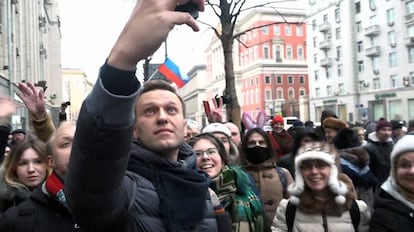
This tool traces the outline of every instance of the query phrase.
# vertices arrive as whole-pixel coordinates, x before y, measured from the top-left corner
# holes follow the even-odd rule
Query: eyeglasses
[[[323,161],[319,160],[314,160],[316,161],[304,161],[301,166],[301,169],[305,171],[309,171],[313,169],[313,167],[314,167],[319,170],[323,169],[330,166],[329,164]]]
[[[201,157],[205,154],[210,157],[213,156],[217,155],[218,153],[218,149],[216,148],[209,148],[211,149],[203,150],[195,150],[196,155],[198,156],[196,157]]]

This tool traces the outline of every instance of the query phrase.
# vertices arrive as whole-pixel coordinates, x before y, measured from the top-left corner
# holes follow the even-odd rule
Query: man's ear
[[[53,155],[49,155],[47,156],[48,160],[48,166],[52,168],[54,167],[54,160],[52,156]]]

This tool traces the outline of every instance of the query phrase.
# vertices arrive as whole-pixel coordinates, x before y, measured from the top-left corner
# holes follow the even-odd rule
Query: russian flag
[[[175,83],[179,89],[180,88],[183,87],[189,80],[188,76],[180,71],[179,67],[173,62],[168,58],[166,58],[164,63],[158,67],[159,71],[159,72],[163,74],[167,79]]]

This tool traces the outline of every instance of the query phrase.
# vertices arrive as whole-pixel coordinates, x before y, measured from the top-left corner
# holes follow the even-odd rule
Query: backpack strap
[[[289,201],[288,202],[285,213],[286,223],[288,231],[288,232],[292,232],[293,230],[293,226],[295,218],[296,211],[297,207]]]
[[[283,190],[283,198],[287,198],[288,194],[287,193],[287,179],[286,174],[283,169],[284,168],[278,167],[280,166],[275,166],[276,172],[278,173],[279,177]]]
[[[360,223],[360,211],[357,203],[354,199],[350,210],[350,214],[352,222],[355,232],[358,232],[358,228]]]

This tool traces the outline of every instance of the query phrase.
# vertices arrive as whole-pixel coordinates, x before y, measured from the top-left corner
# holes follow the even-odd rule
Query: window
[[[297,49],[297,55],[299,60],[304,60],[303,48],[300,46],[298,46]]]
[[[410,82],[411,80],[411,85],[414,85],[414,72],[410,72],[409,74],[411,79]]]
[[[289,25],[285,25],[285,35],[291,35],[292,34],[291,30],[291,26]]]
[[[360,73],[364,71],[364,64],[363,60],[359,60],[358,63],[358,70]]]
[[[254,86],[254,81],[252,77],[250,80],[250,86]]]
[[[344,76],[343,75],[343,65],[342,64],[338,64],[337,67],[337,71],[338,77]]]
[[[406,10],[407,14],[409,14],[414,13],[414,1],[408,1],[410,2],[406,2]]]
[[[282,62],[281,56],[281,52],[280,52],[281,50],[279,45],[277,45],[275,49],[275,52],[276,62]]]
[[[330,79],[331,75],[331,68],[329,67],[327,68],[326,69],[326,79]]]
[[[387,21],[388,25],[392,26],[393,25],[394,25],[395,20],[395,16],[394,9],[392,8],[390,9],[388,9],[387,12]]]
[[[358,53],[364,52],[363,51],[363,41],[358,41],[357,44],[357,49]]]
[[[318,27],[317,26],[317,21],[316,20],[312,20],[312,30],[315,31],[316,31]]]
[[[277,76],[277,84],[282,84],[283,82],[282,76]]]
[[[341,29],[339,26],[337,29],[336,27],[336,31],[335,35],[337,40],[341,39]]]
[[[277,99],[283,99],[283,89],[279,88],[277,90]]]
[[[317,64],[318,59],[318,55],[316,54],[314,54],[314,64]]]
[[[376,57],[372,59],[372,68],[375,70],[379,70],[380,68],[380,61],[379,57]]]
[[[294,89],[293,88],[289,88],[288,93],[288,98],[290,99],[294,99],[295,95],[294,97]]]
[[[304,88],[300,88],[299,93],[300,96],[306,96],[306,92]]]
[[[292,47],[288,46],[286,49],[287,60],[288,59],[292,59]]]
[[[294,81],[293,76],[288,76],[288,84],[290,85],[294,84]]]
[[[312,42],[313,40],[313,47],[316,48],[317,46],[317,37],[313,37]]]
[[[393,47],[395,47],[396,43],[396,35],[395,31],[389,31],[388,34],[388,40],[389,44]]]
[[[414,63],[414,47],[409,47],[408,49],[409,59],[409,63]]]
[[[326,91],[328,96],[332,96],[333,94],[333,90],[332,86],[329,85],[326,87]]]
[[[267,89],[265,91],[265,99],[267,100],[271,100],[272,98],[271,94],[271,90]]]
[[[397,79],[397,75],[391,75],[390,78],[390,82],[391,88],[397,88],[398,86]]]
[[[301,84],[305,84],[305,77],[303,76],[299,76],[299,83]]]
[[[316,70],[314,72],[314,77],[315,81],[318,81],[319,77],[319,72],[320,71]]]
[[[374,78],[373,81],[373,89],[380,89],[381,88],[380,83],[380,78]]]
[[[392,67],[396,67],[397,65],[397,53],[395,52],[391,52],[389,55],[389,66]]]
[[[407,27],[407,31],[408,37],[414,37],[414,25],[411,25]]]
[[[364,92],[365,90],[365,81],[359,81],[359,90],[360,92]]]
[[[265,46],[263,48],[263,53],[264,59],[269,59],[270,58],[269,55],[269,47]]]
[[[376,15],[372,15],[371,17],[370,15],[370,25],[377,25],[378,23],[378,17]]]
[[[274,28],[274,34],[276,35],[280,35],[280,26],[278,25],[274,25],[273,30]]]
[[[255,95],[255,103],[258,104],[256,103],[260,102],[259,90],[257,89],[256,88]]]
[[[339,59],[337,60],[340,60],[342,56],[342,46],[338,46],[336,49],[337,56],[335,56]]]
[[[264,26],[263,28],[262,26],[262,33],[267,35],[269,32],[269,27],[268,26]]]
[[[357,21],[356,24],[356,29],[358,33],[361,32],[362,32],[362,28],[361,21]]]
[[[340,10],[341,9],[337,8],[335,10],[335,21],[338,23],[342,22],[341,21],[340,14]]]
[[[265,84],[270,84],[270,76],[265,76]]]
[[[316,88],[315,89],[315,97],[320,97],[320,88],[318,87]]]
[[[257,76],[255,79],[256,85],[260,84],[259,83],[259,78]]]
[[[370,5],[370,9],[373,11],[377,10],[376,9],[376,0],[370,0],[369,5]]]
[[[344,94],[345,92],[345,88],[343,83],[340,83],[338,86],[339,95],[340,94]]]
[[[302,36],[303,34],[302,25],[296,25],[296,35],[298,36]]]
[[[324,23],[328,23],[328,15],[326,14],[324,15],[323,16],[323,21]]]
[[[356,14],[360,13],[361,11],[361,7],[360,2],[356,2],[355,5],[355,10]]]

